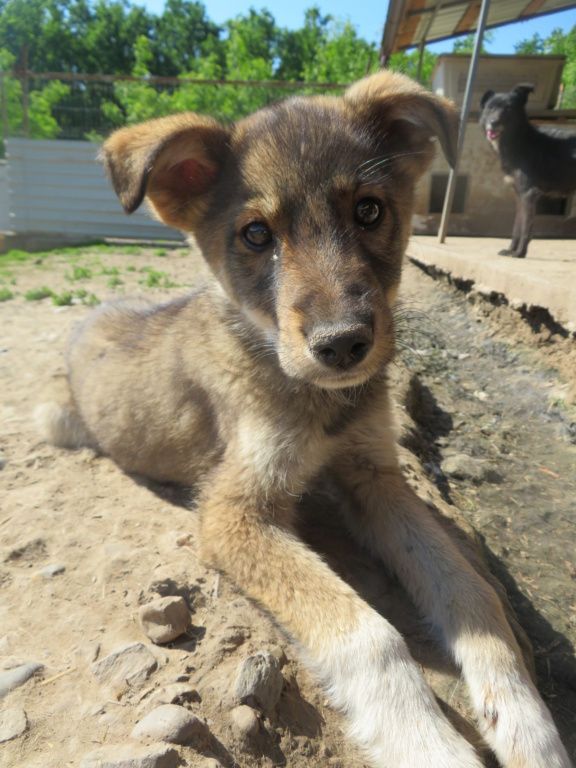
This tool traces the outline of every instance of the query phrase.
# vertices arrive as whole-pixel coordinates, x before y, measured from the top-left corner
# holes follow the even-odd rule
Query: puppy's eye
[[[355,213],[355,219],[358,224],[363,227],[367,227],[374,226],[381,218],[383,211],[383,207],[381,202],[374,198],[363,198],[356,204]]]
[[[263,249],[272,243],[273,238],[272,233],[265,223],[256,221],[246,226],[242,232],[242,237],[244,241],[249,247],[257,249]]]

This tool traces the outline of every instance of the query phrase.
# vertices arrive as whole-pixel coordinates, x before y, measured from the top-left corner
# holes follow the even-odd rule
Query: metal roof
[[[401,50],[474,32],[477,26],[482,0],[390,0],[383,36],[381,50],[381,60],[385,63],[391,54]],[[532,18],[576,7],[574,0],[491,0],[486,27],[491,28]]]

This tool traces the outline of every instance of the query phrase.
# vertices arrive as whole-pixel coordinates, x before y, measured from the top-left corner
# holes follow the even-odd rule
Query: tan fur
[[[125,300],[100,309],[78,330],[68,353],[70,394],[77,413],[68,441],[62,438],[71,415],[47,419],[53,440],[65,445],[88,438],[126,470],[187,486],[201,481],[200,504],[203,556],[277,617],[325,685],[333,703],[346,713],[351,733],[372,766],[396,768],[479,768],[481,760],[445,719],[400,635],[298,538],[294,526],[295,502],[326,471],[340,488],[351,533],[396,572],[423,613],[442,631],[448,649],[462,666],[481,727],[505,768],[568,768],[570,764],[551,719],[528,674],[496,593],[474,570],[401,477],[396,460],[385,371],[394,354],[393,306],[410,229],[414,184],[430,163],[436,136],[449,159],[454,159],[458,121],[453,105],[399,75],[382,72],[353,85],[342,98],[292,99],[261,111],[227,128],[199,115],[184,114],[117,131],[104,145],[103,158],[126,211],[134,211],[146,196],[160,219],[194,236],[214,274],[214,283],[196,294],[157,307]]]

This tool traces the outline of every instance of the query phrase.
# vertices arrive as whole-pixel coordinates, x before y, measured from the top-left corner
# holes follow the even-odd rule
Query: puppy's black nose
[[[360,363],[367,355],[373,345],[373,336],[370,328],[361,327],[350,329],[340,329],[332,333],[318,333],[313,335],[309,342],[310,349],[318,361],[324,365],[331,368],[349,369]]]

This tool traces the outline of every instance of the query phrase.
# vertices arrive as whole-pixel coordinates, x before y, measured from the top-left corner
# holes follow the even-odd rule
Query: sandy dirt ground
[[[223,576],[202,566],[197,557],[197,520],[189,492],[152,485],[122,473],[110,460],[87,449],[69,452],[43,443],[31,414],[64,371],[64,352],[71,329],[91,311],[90,303],[115,295],[143,293],[161,300],[185,291],[204,277],[200,259],[183,249],[131,247],[73,251],[0,265],[0,291],[14,294],[0,305],[0,692],[2,676],[34,661],[36,674],[0,698],[0,736],[10,732],[10,718],[21,717],[12,738],[0,742],[0,765],[12,768],[55,768],[96,765],[89,756],[103,746],[118,757],[105,765],[319,767],[361,768],[362,760],[345,736],[340,715],[329,708],[318,685],[299,662],[297,652],[278,627]],[[421,495],[439,507],[444,524],[480,570],[484,557],[503,583],[534,653],[539,684],[572,755],[576,755],[576,502],[576,429],[564,362],[573,352],[573,339],[536,329],[508,308],[488,305],[433,280],[407,263],[404,283],[400,357],[394,369],[400,448],[405,473]],[[482,749],[458,673],[435,644],[399,586],[365,553],[353,547],[340,527],[334,498],[306,499],[303,534],[366,599],[400,628],[452,721]],[[200,720],[195,736],[155,761],[130,733],[139,720],[165,702],[180,705]],[[241,662],[260,651],[269,651],[283,674],[279,701],[266,709],[254,705],[250,729],[242,724],[235,684]],[[183,596],[191,615],[186,631],[171,643],[156,645],[145,635],[138,621],[139,608],[160,596]],[[123,654],[127,665],[100,676],[97,663],[132,644],[141,644]],[[44,287],[59,296],[59,307],[48,297],[27,301],[26,294]],[[119,762],[124,749],[134,762]],[[487,753],[486,765],[497,765]]]

